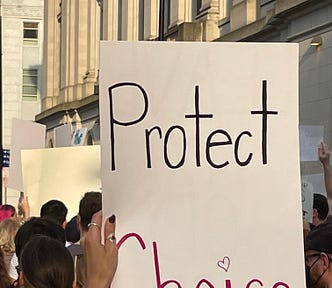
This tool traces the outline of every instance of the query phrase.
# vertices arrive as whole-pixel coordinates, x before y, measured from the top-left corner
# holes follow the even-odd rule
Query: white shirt
[[[16,268],[17,265],[18,267],[18,259],[15,253],[14,253],[11,259],[10,263],[9,272],[9,276],[13,279],[15,280],[18,279],[18,274]]]

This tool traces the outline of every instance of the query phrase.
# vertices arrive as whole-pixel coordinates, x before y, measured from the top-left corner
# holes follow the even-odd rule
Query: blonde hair
[[[13,253],[15,252],[15,241],[14,243],[15,236],[17,232],[20,227],[20,225],[17,220],[12,218],[8,218],[0,222],[0,247],[4,252]]]

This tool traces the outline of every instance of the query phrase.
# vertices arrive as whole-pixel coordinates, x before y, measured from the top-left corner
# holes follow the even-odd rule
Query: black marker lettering
[[[160,127],[158,126],[156,126],[149,130],[146,129],[145,131],[146,145],[147,166],[149,168],[151,168],[151,161],[150,144],[150,139],[149,137],[153,130],[157,130],[159,135],[159,138],[162,139],[162,131]]]
[[[230,136],[227,132],[227,131],[220,129],[217,130],[213,131],[208,137],[206,143],[206,158],[210,165],[215,168],[222,168],[229,164],[229,161],[225,161],[224,163],[220,164],[216,164],[212,161],[210,153],[210,148],[216,146],[221,146],[233,144]],[[211,142],[212,137],[217,133],[225,135],[227,139],[227,141],[215,142]]]
[[[171,126],[167,131],[165,136],[164,147],[164,157],[166,165],[170,168],[175,169],[180,167],[184,164],[185,160],[186,148],[186,137],[184,128],[178,125],[174,125],[176,126]],[[183,136],[183,148],[182,157],[179,162],[178,164],[174,165],[171,164],[168,157],[168,153],[167,150],[169,137],[171,133],[174,129],[177,129],[181,131]]]
[[[197,84],[195,87],[195,114],[193,114],[185,115],[185,118],[195,118],[196,120],[196,166],[199,167],[201,166],[200,161],[200,118],[213,118],[213,114],[200,114],[199,107],[199,87]]]
[[[239,147],[239,143],[241,138],[243,135],[248,135],[246,136],[252,137],[251,133],[248,131],[242,131],[244,132],[240,133],[235,142],[234,153],[237,164],[239,164],[241,166],[245,166],[249,164],[252,158],[253,154],[251,153],[250,152],[248,158],[244,161],[240,161],[238,154]]]
[[[268,120],[267,116],[270,115],[276,115],[279,113],[276,111],[268,111],[267,108],[267,81],[263,79],[262,84],[262,110],[260,111],[251,111],[251,114],[255,115],[256,114],[261,114],[262,116],[262,154],[263,164],[267,164],[267,120]]]
[[[114,124],[117,124],[123,126],[128,126],[133,125],[139,122],[143,119],[144,119],[148,111],[148,97],[143,87],[142,87],[138,84],[130,82],[124,82],[122,83],[118,83],[108,88],[109,95],[110,109],[110,127],[111,149],[111,169],[113,172],[116,168],[115,161],[115,141],[114,128]],[[131,121],[125,122],[121,122],[117,120],[114,118],[113,105],[113,90],[117,88],[123,87],[126,86],[133,86],[138,88],[141,92],[144,98],[144,110],[142,114],[138,119]]]

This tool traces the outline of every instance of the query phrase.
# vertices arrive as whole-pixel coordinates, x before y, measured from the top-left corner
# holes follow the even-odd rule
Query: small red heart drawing
[[[218,261],[217,264],[218,266],[226,272],[227,272],[230,266],[230,258],[228,256],[224,256],[223,259]]]

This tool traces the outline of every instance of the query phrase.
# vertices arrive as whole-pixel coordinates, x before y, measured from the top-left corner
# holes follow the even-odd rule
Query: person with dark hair
[[[65,228],[66,241],[72,244],[78,242],[80,239],[80,233],[78,227],[77,219],[77,215],[76,215],[68,222]]]
[[[327,199],[324,195],[316,193],[314,193],[313,206],[313,219],[312,223],[316,226],[324,222],[326,219],[328,215],[329,211],[329,207]]]
[[[332,223],[327,221],[319,225],[309,233],[305,240],[305,263],[306,267],[307,287],[323,288],[332,288]]]
[[[64,229],[59,224],[52,220],[47,218],[39,217],[33,217],[23,224],[18,231],[15,237],[16,256],[18,257],[18,260],[20,260],[20,254],[25,244],[31,239],[37,235],[43,235],[48,236],[59,241],[65,246],[65,236]]]
[[[91,221],[92,215],[102,209],[102,194],[99,192],[95,192],[91,191],[93,192],[88,192],[84,195],[79,204],[79,209],[78,220],[81,237],[88,229],[88,225]]]
[[[55,239],[59,241],[65,246],[65,236],[64,229],[59,224],[52,220],[47,218],[37,217],[32,217],[21,226],[17,232],[14,240],[15,244],[15,253],[12,258],[10,265],[16,267],[19,265],[20,255],[23,248],[26,243],[30,240],[37,235],[43,235],[48,236]],[[12,278],[16,278],[17,279],[19,275],[16,272],[15,275],[10,274]],[[14,285],[16,285],[18,280],[16,280]]]
[[[21,251],[20,264],[18,268],[20,277],[18,281],[10,286],[3,287],[45,288],[70,288],[75,287],[74,276],[74,265],[71,255],[61,242],[48,236],[40,235],[34,235],[28,242]],[[86,258],[87,272],[87,283],[88,287],[99,288],[109,288],[113,280],[117,268],[118,260],[118,249],[116,244],[115,231],[115,223],[116,217],[113,215],[106,219],[103,232],[105,240],[104,244],[101,243],[101,233],[100,228],[102,224],[102,213],[99,211],[93,215],[86,236],[83,247]]]
[[[47,236],[34,236],[23,248],[20,259],[20,269],[22,272],[20,279],[20,285],[24,285],[25,288],[46,288],[50,287],[57,288],[72,288],[74,279],[74,267],[72,258],[69,252],[61,242]]]
[[[89,229],[89,224],[91,221],[93,214],[101,210],[102,208],[102,194],[99,192],[92,192],[94,191],[85,193],[79,204],[79,212],[77,216],[77,221],[80,234],[80,244],[76,243],[71,245],[67,248],[73,257],[75,269],[75,279],[76,287],[85,287],[86,281],[86,270],[85,259],[82,248],[82,243],[84,246],[84,240],[85,236]]]
[[[60,224],[64,229],[67,223],[66,220],[68,210],[64,203],[58,200],[51,200],[42,205],[40,212],[40,216],[43,217],[47,217],[55,221]]]

